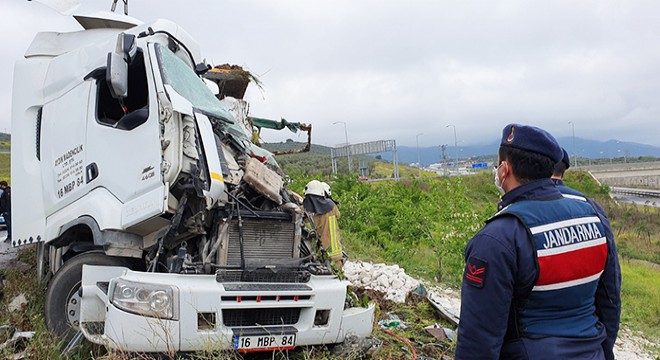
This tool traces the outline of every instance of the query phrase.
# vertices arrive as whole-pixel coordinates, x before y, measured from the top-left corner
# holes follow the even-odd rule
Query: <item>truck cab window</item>
[[[145,120],[148,115],[148,90],[146,70],[142,51],[138,50],[134,59],[128,67],[128,96],[124,100],[124,104],[126,108],[126,113],[121,107],[119,100],[112,97],[110,91],[109,87],[104,76],[97,80],[97,110],[96,112],[97,122],[101,124],[126,130],[130,130],[140,125],[143,121],[136,120],[136,118]]]

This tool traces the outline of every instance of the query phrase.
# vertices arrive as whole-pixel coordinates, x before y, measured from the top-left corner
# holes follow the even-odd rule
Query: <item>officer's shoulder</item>
[[[491,218],[480,231],[475,234],[474,238],[481,237],[485,237],[499,239],[504,239],[509,238],[511,234],[511,230],[522,226],[521,222],[513,215],[508,213],[503,213]]]
[[[588,197],[581,192],[565,185],[558,185],[557,188],[560,192],[560,193],[566,197],[566,195],[576,196],[581,197],[586,199]]]

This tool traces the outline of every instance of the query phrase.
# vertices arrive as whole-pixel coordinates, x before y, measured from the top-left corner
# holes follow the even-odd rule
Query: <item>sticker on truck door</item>
[[[82,143],[72,148],[55,158],[54,165],[56,185],[55,188],[57,198],[61,198],[73,191],[84,183],[83,147]]]

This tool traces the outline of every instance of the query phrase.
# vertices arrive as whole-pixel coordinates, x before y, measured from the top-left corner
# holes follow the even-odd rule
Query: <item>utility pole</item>
[[[446,153],[447,144],[442,144],[441,146],[440,144],[441,152],[441,160],[440,158],[441,163],[443,166],[443,173],[444,175],[448,175],[448,170],[446,166],[446,163],[444,163],[447,158]]]
[[[455,148],[455,152],[454,167],[457,168],[458,156],[457,138],[456,133],[456,129],[455,125],[450,124],[445,127],[453,127],[454,143]]]
[[[420,179],[422,176],[422,169],[420,157],[419,142],[419,136],[422,136],[423,134],[424,133],[420,133],[416,135],[417,156],[419,173],[419,175]]]
[[[572,127],[572,135],[573,147],[574,163],[576,169],[578,166],[577,160],[577,156],[575,142],[575,137],[574,122],[570,121],[567,123],[570,124]]]

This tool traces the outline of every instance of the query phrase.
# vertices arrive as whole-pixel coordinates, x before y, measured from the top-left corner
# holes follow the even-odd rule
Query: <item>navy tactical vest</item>
[[[595,210],[585,199],[573,194],[565,194],[563,199],[544,201],[522,201],[511,204],[496,214],[493,218],[509,214],[517,217],[526,227],[532,239],[537,257],[538,278],[528,296],[514,300],[510,325],[516,329],[509,329],[508,334],[515,333],[519,336],[532,337],[592,337],[598,334],[596,326],[598,319],[595,313],[595,294],[598,282],[606,263],[608,250],[604,228]]]
[[[578,191],[565,185],[565,183],[560,179],[553,179],[551,180],[555,183],[556,187],[564,197],[572,198],[578,200],[587,202],[585,195]]]

